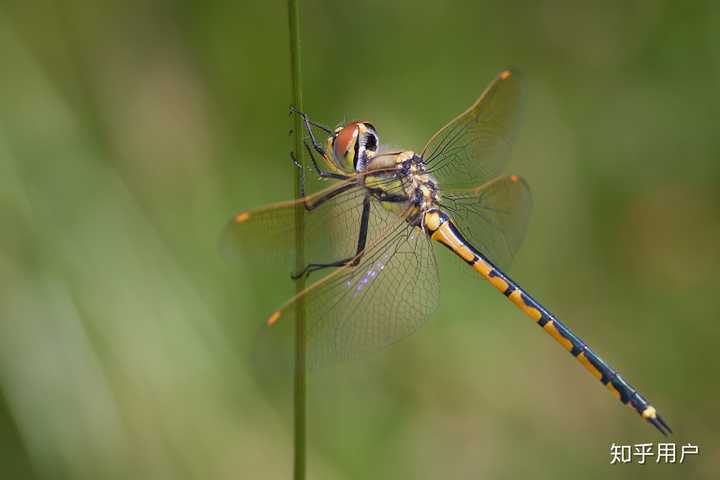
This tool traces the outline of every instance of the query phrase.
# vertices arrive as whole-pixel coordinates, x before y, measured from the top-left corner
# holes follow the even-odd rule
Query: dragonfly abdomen
[[[432,209],[424,212],[423,223],[426,232],[431,238],[447,247],[477,271],[499,291],[531,318],[569,352],[619,400],[624,404],[631,406],[640,415],[664,434],[671,432],[670,428],[657,413],[655,408],[614,370],[598,356],[576,335],[550,312],[528,294],[516,283],[500,270],[486,257],[465,240],[455,225],[445,213],[437,209]]]

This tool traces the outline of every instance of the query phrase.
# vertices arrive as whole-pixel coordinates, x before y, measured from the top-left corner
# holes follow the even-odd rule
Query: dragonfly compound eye
[[[333,154],[336,165],[342,170],[348,172],[354,171],[359,151],[359,143],[358,139],[359,133],[359,122],[351,122],[336,131],[333,143]]]
[[[336,165],[342,170],[347,172],[362,171],[366,168],[368,158],[374,156],[378,149],[379,145],[379,138],[375,129],[370,123],[359,121],[354,121],[336,130],[333,139],[333,154]]]

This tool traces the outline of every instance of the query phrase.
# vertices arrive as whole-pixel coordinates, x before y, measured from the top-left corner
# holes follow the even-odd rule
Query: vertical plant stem
[[[304,480],[306,468],[306,376],[305,353],[305,307],[303,299],[299,298],[295,303],[296,311],[294,389],[294,457],[293,476],[294,480]],[[299,11],[298,0],[288,0],[288,10],[292,91],[292,103],[298,111],[304,111],[302,95],[301,62],[301,51],[299,25]],[[295,271],[302,271],[305,265],[304,254],[304,207],[300,202],[295,210]],[[294,123],[293,129],[294,137],[294,144],[293,149],[295,158],[300,166],[304,168],[303,141],[303,126],[299,115],[293,115]],[[302,170],[294,167],[294,193],[297,200],[301,195]],[[305,280],[302,275],[296,282],[296,292],[302,291],[305,287]]]

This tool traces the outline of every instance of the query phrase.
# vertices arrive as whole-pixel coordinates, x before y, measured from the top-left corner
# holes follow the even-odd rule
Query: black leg
[[[361,223],[360,230],[355,258],[353,265],[357,265],[359,262],[365,249],[369,223],[369,217],[371,205],[370,200],[371,199],[370,195],[366,193],[363,203],[363,210],[361,216]]]
[[[307,151],[311,159],[314,168],[317,174],[322,178],[343,179],[349,178],[345,175],[326,171],[321,169],[313,152],[313,150],[318,153],[326,159],[328,158],[326,150],[318,143],[313,133],[311,126],[314,126],[323,130],[332,135],[332,131],[326,127],[311,121],[306,114],[299,111],[292,107],[290,109],[291,114],[295,113],[301,116],[304,122],[306,131],[310,139],[312,146],[312,150],[306,141],[304,144]],[[294,158],[294,162],[297,166],[299,164]]]
[[[404,194],[397,194],[389,193],[381,191],[374,192],[372,193],[376,193],[378,199],[383,202],[394,203],[403,203],[409,201],[409,197]]]
[[[355,183],[348,183],[337,188],[316,199],[314,202],[309,202],[306,198],[304,201],[304,206],[307,211],[311,211],[320,206],[329,200],[340,194],[345,192],[357,186]]]
[[[363,202],[363,209],[361,217],[360,231],[358,239],[357,248],[355,255],[338,261],[327,263],[310,263],[300,272],[291,275],[291,279],[295,280],[303,276],[307,277],[312,273],[326,268],[346,266],[354,266],[358,265],[364,253],[366,245],[369,224],[370,204],[370,196],[366,195]]]
[[[314,154],[309,145],[305,141],[304,145],[313,165],[313,167],[317,174],[322,178],[330,178],[340,180],[345,180],[349,178],[348,176],[322,170],[318,164]],[[304,185],[304,167],[299,163],[295,157],[293,152],[290,152],[290,157],[295,167],[296,167],[301,171],[303,176],[301,180]]]
[[[306,142],[305,145],[306,149],[311,159],[314,168],[318,175],[322,178],[329,178],[343,180],[348,178],[347,176],[330,172],[325,171],[320,168],[317,162],[313,152],[310,147]]]
[[[308,116],[304,113],[297,110],[293,107],[291,107],[291,113],[295,113],[300,115],[304,122],[306,131],[311,141],[312,145],[316,152],[326,157],[327,153],[323,147],[319,143],[316,139],[312,130],[312,126],[319,128],[329,134],[334,133],[328,128],[311,121]]]
[[[304,113],[299,111],[294,106],[290,106],[290,114],[294,113],[300,115],[304,119],[305,123],[313,126],[320,129],[329,134],[334,132],[329,128],[320,124],[310,120],[308,116]]]

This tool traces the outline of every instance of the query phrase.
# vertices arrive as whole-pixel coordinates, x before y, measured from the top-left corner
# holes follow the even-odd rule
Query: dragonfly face
[[[306,313],[305,330],[307,361],[311,367],[351,358],[382,348],[415,331],[431,316],[438,299],[437,268],[431,240],[450,249],[550,335],[617,398],[666,435],[670,429],[653,406],[553,314],[504,273],[525,235],[530,207],[529,185],[518,175],[498,175],[507,158],[522,95],[522,83],[518,75],[508,70],[501,72],[477,101],[431,137],[421,152],[380,150],[377,130],[367,121],[353,121],[333,131],[314,123],[302,114],[312,145],[305,144],[319,177],[336,181],[332,186],[301,199],[238,213],[225,231],[225,243],[233,249],[243,252],[293,252],[296,209],[304,208],[305,257],[309,262],[294,278],[319,273],[325,274],[270,315],[267,324],[292,325],[296,300],[301,299]],[[330,134],[325,149],[316,142],[312,127],[320,128]],[[328,170],[321,169],[312,152],[318,152]]]
[[[369,160],[376,154],[379,146],[379,138],[375,129],[370,123],[362,121],[354,121],[336,129],[333,134],[328,140],[328,151],[332,152],[331,167],[345,173],[350,174],[357,172],[361,172],[365,170]]]

